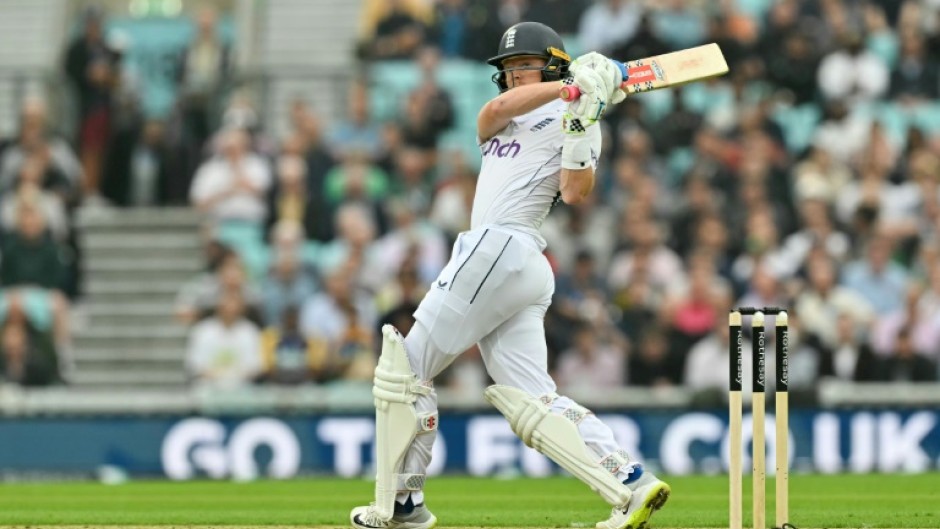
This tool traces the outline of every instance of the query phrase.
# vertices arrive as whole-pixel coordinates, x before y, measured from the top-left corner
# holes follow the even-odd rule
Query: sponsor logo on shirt
[[[549,117],[544,119],[529,129],[532,132],[536,132],[546,128],[546,126],[556,119],[553,117]]]
[[[493,155],[499,158],[507,158],[505,157],[515,158],[521,150],[521,145],[514,139],[510,142],[506,143],[502,142],[497,138],[493,138],[482,147],[483,151],[483,156]]]

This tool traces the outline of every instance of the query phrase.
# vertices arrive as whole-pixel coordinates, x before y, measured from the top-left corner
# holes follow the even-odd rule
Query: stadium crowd
[[[542,226],[556,278],[555,298],[546,319],[551,368],[561,388],[682,385],[709,395],[727,388],[727,311],[734,306],[780,306],[790,308],[791,389],[811,391],[824,376],[857,381],[937,381],[940,369],[940,5],[936,0],[705,1],[571,0],[367,0],[356,60],[363,74],[349,87],[347,119],[328,124],[303,96],[291,101],[289,134],[274,139],[249,97],[234,89],[224,103],[213,97],[234,78],[226,46],[213,37],[214,14],[199,15],[197,37],[180,57],[177,106],[167,121],[147,120],[133,113],[120,87],[120,54],[102,40],[100,19],[90,14],[86,32],[67,51],[64,70],[81,97],[81,120],[70,142],[43,134],[45,117],[40,101],[23,105],[20,135],[5,142],[0,157],[3,312],[1,377],[27,381],[24,358],[50,358],[34,348],[68,348],[68,300],[79,298],[74,230],[67,221],[75,205],[106,201],[115,206],[190,204],[205,213],[205,272],[180,289],[176,318],[190,328],[186,366],[195,384],[314,383],[371,379],[384,321],[407,333],[416,304],[446,262],[455,235],[468,227],[478,162],[441,146],[442,135],[461,126],[453,94],[434,80],[441,62],[489,58],[505,28],[523,19],[546,23],[564,35],[572,50],[596,50],[615,58],[639,58],[709,42],[720,43],[731,69],[727,76],[662,93],[657,100],[631,96],[605,118],[605,146],[596,191],[585,204],[556,206]],[[372,94],[382,83],[368,72],[391,60],[421,71],[421,83],[401,101],[395,119],[380,121],[371,115]],[[468,351],[447,370],[439,384],[477,394],[488,381],[478,352]]]

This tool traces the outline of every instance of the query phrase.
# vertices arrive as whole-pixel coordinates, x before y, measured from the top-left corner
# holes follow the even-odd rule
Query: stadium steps
[[[165,302],[156,302],[140,303],[132,302],[109,302],[89,304],[82,308],[85,317],[93,324],[131,326],[154,325],[165,326],[172,325],[175,321],[172,312],[172,308]]]
[[[301,95],[308,99],[326,123],[340,121],[346,114],[345,96],[349,81],[355,73],[353,58],[359,32],[360,16],[363,0],[279,0],[266,4],[264,17],[260,29],[259,59],[261,68],[266,74],[265,116],[267,129],[278,137],[287,131],[289,102],[294,96]]]
[[[18,107],[22,97],[28,95],[46,95],[47,83],[45,74],[56,67],[65,45],[66,32],[61,31],[65,25],[65,10],[59,0],[2,0],[0,4],[0,87],[0,136],[12,135],[17,127]]]
[[[186,382],[185,372],[181,368],[163,369],[155,369],[151,367],[134,369],[130,369],[123,366],[113,368],[97,368],[93,370],[77,370],[70,378],[70,385],[81,387],[96,387],[103,388],[108,387],[161,388],[175,386],[184,386]]]
[[[171,305],[183,283],[173,280],[148,281],[142,284],[138,281],[132,280],[110,280],[106,277],[98,280],[92,279],[86,281],[84,291],[88,299],[102,303],[111,303],[134,302],[144,299],[150,302],[159,302]]]
[[[81,209],[76,217],[82,249],[82,265],[85,297],[76,312],[73,336],[74,373],[70,374],[70,382],[76,386],[89,389],[104,389],[116,386],[159,388],[178,388],[187,382],[183,364],[188,330],[173,319],[173,305],[177,294],[184,284],[202,272],[202,249],[200,235],[200,214],[188,208],[149,208],[127,209],[94,207]]]

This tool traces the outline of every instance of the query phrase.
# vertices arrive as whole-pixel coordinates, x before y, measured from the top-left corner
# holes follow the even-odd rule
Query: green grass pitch
[[[92,529],[99,526],[266,526],[345,527],[350,507],[370,501],[373,486],[369,481],[324,478],[244,483],[143,481],[111,486],[92,483],[44,483],[0,485],[0,526],[40,527],[69,525]],[[427,481],[427,503],[438,517],[442,527],[589,527],[606,516],[608,509],[596,495],[573,478],[499,480],[441,476]],[[791,522],[799,528],[940,528],[940,473],[917,475],[791,475],[790,500]],[[653,528],[688,528],[727,527],[728,507],[727,476],[669,477],[673,493],[668,505],[653,518]],[[767,482],[767,523],[774,523],[773,479]],[[745,527],[750,527],[751,482],[745,479]]]

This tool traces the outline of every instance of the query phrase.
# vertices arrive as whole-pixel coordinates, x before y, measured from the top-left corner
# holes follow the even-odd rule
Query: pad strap
[[[398,491],[419,491],[423,489],[426,477],[425,474],[398,474]]]
[[[622,450],[617,451],[609,454],[600,460],[599,464],[606,469],[612,474],[616,476],[618,472],[628,463],[628,458],[626,452]]]

